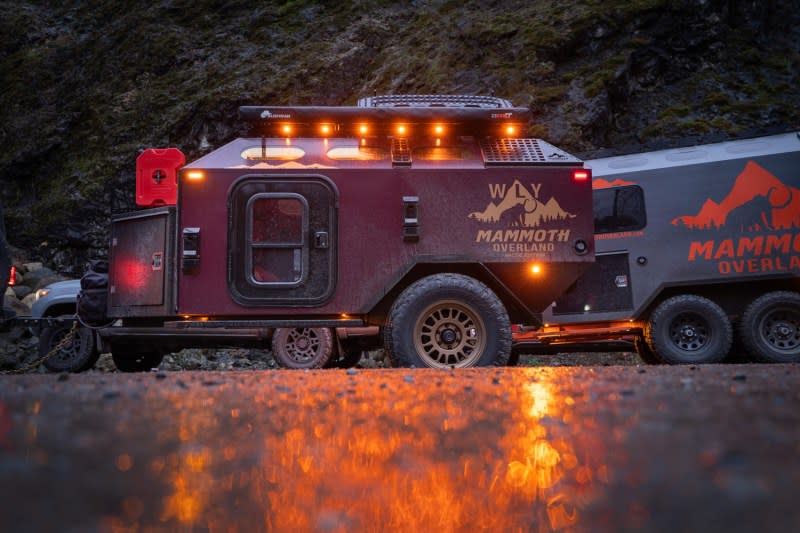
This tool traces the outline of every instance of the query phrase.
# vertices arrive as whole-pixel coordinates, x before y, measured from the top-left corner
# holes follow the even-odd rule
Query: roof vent
[[[481,149],[484,161],[487,166],[543,164],[556,164],[573,165],[581,162],[577,158],[540,139],[530,138],[491,138],[481,141]]]

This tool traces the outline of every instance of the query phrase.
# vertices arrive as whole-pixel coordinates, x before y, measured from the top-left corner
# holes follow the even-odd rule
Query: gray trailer
[[[643,360],[653,363],[710,363],[744,353],[763,362],[800,362],[800,147],[800,134],[793,133],[586,161],[593,175],[596,263],[544,312],[544,327],[515,334],[515,350],[520,353],[535,347],[615,339],[632,340]]]

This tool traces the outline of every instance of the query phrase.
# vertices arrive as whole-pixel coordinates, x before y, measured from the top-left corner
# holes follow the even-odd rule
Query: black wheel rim
[[[321,348],[321,340],[315,331],[311,328],[294,328],[289,331],[286,340],[286,354],[294,361],[300,364],[306,364],[312,361],[319,356]]]
[[[50,358],[53,362],[62,363],[60,366],[74,362],[81,356],[82,339],[80,334],[75,334],[71,340],[66,343],[63,347]],[[54,349],[71,331],[68,329],[64,329],[53,336],[48,347],[48,353]]]
[[[708,323],[702,316],[695,313],[681,313],[670,323],[669,332],[670,339],[676,347],[685,352],[698,352],[707,346],[711,339],[711,329]]]
[[[778,352],[787,353],[796,353],[800,347],[800,311],[794,308],[784,307],[779,307],[765,313],[758,325],[759,334],[764,342],[766,342],[770,347]]]

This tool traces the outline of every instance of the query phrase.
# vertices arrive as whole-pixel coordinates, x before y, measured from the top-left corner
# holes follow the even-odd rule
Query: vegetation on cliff
[[[687,0],[580,0],[575,2],[506,0],[358,1],[131,0],[115,2],[68,0],[58,4],[46,1],[0,2],[0,162],[1,196],[11,243],[71,274],[81,273],[87,258],[105,255],[109,215],[133,206],[135,157],[146,147],[178,146],[191,160],[238,135],[237,107],[244,104],[354,104],[358,97],[378,93],[439,93],[496,94],[535,111],[530,133],[583,156],[800,129],[800,94],[795,87],[800,69],[800,10],[799,1]]]

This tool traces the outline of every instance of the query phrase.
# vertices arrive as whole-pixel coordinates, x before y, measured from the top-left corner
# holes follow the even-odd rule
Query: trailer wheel
[[[69,342],[59,351],[44,361],[44,366],[52,372],[82,372],[93,367],[100,356],[96,346],[94,333],[90,328],[79,327],[71,342]],[[72,329],[72,321],[61,324],[43,328],[39,338],[38,351],[41,358],[54,349]],[[64,319],[73,315],[62,315]]]
[[[645,329],[645,337],[648,344],[663,361],[670,364],[718,363],[728,355],[732,341],[732,326],[725,312],[714,302],[706,298],[694,295],[679,295],[668,299],[658,305],[652,314]]]
[[[396,366],[442,368],[484,366],[503,366],[508,363],[511,353],[512,338],[509,317],[501,301],[487,286],[473,278],[458,274],[436,274],[418,280],[404,290],[394,303],[389,314],[389,322],[384,331],[385,348]]]
[[[754,358],[762,362],[779,363],[800,362],[800,293],[785,291],[775,291],[760,296],[747,307],[740,322],[740,335],[743,343]]]
[[[122,372],[141,372],[148,371],[159,366],[163,358],[163,353],[150,351],[134,346],[120,346],[114,345],[111,349],[112,359],[117,369]]]
[[[322,368],[331,358],[333,351],[333,336],[330,328],[277,328],[274,333],[272,339],[273,355],[278,363],[285,368],[302,369]]]
[[[634,340],[634,347],[641,360],[646,364],[651,365],[662,365],[664,363],[650,347],[647,343],[644,338],[640,336],[636,336]]]

